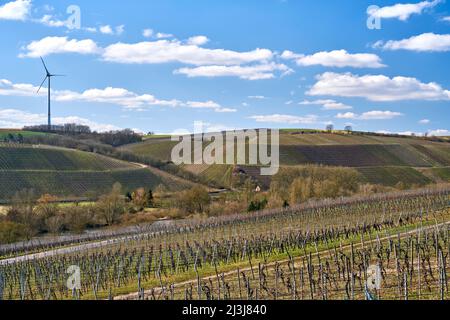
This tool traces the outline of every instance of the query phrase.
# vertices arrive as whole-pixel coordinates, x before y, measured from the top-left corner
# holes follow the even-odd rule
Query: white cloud
[[[270,115],[255,115],[248,118],[255,120],[256,122],[273,123],[299,124],[313,124],[317,122],[317,116],[313,115],[302,116],[298,116],[278,114],[274,114]]]
[[[339,73],[327,72],[320,75],[316,76],[317,81],[306,94],[313,96],[324,95],[347,97],[360,97],[375,101],[390,101],[413,100],[450,100],[450,91],[444,89],[438,84],[433,82],[427,83],[423,83],[415,78],[397,76],[392,78],[382,75],[368,75],[360,76],[349,73]]]
[[[211,100],[203,102],[193,101],[183,102],[177,99],[165,100],[159,99],[150,94],[138,94],[123,88],[107,87],[103,89],[89,89],[82,92],[77,92],[69,90],[52,90],[52,100],[60,102],[71,102],[75,101],[86,102],[104,103],[117,105],[128,109],[141,111],[153,106],[184,107],[204,109],[211,109],[216,112],[236,112],[236,109],[222,107],[221,105]],[[0,96],[25,96],[29,97],[46,96],[46,90],[42,90],[37,94],[38,87],[30,84],[17,84],[5,79],[0,79]]]
[[[258,48],[252,51],[240,52],[223,49],[212,49],[200,47],[200,43],[205,43],[207,38],[203,36],[191,37],[187,44],[177,40],[165,40],[147,41],[129,44],[120,42],[101,48],[92,39],[79,40],[62,37],[48,37],[34,41],[22,48],[24,52],[18,56],[23,57],[37,57],[60,53],[96,54],[102,57],[104,61],[129,64],[146,64],[179,63],[196,66],[180,68],[174,71],[175,74],[183,74],[189,77],[220,77],[231,76],[249,80],[272,79],[279,73],[281,77],[295,72],[285,65],[273,62],[274,54],[271,50]],[[108,28],[107,33],[112,29]]]
[[[363,113],[359,115],[351,112],[344,113],[340,113],[336,115],[336,118],[341,119],[363,120],[389,120],[403,115],[402,113],[390,111],[381,111],[375,110],[377,111],[371,111]]]
[[[36,114],[23,111],[15,109],[0,109],[0,127],[7,128],[21,128],[24,126],[33,125],[37,125],[42,124],[47,122],[47,114]],[[52,123],[59,125],[67,123],[75,123],[83,125],[88,125],[92,129],[100,132],[120,129],[119,127],[109,124],[98,123],[91,120],[76,116],[68,116],[64,117],[52,117]]]
[[[115,27],[115,31],[116,35],[119,35],[123,34],[124,30],[125,32],[125,27],[124,25],[120,25]]]
[[[419,121],[419,124],[429,124],[430,122],[430,120],[428,119],[423,119]]]
[[[249,99],[263,100],[268,98],[262,95],[251,95],[253,96],[248,96]]]
[[[98,32],[97,31],[97,28],[95,27],[87,27],[83,29],[87,31],[89,32],[94,33]]]
[[[36,96],[37,94],[38,87],[30,84],[15,84],[10,81],[6,79],[0,79],[0,96]],[[43,90],[40,94],[40,95],[44,95],[44,91]]]
[[[108,87],[104,89],[90,89],[81,93],[70,91],[56,91],[53,98],[57,101],[77,101],[94,102],[114,104],[122,106],[129,109],[134,109],[141,110],[146,107],[157,105],[162,106],[170,106],[174,107],[182,104],[182,102],[177,100],[161,100],[156,98],[150,94],[144,94],[140,95],[122,88]]]
[[[406,50],[424,52],[443,52],[450,51],[450,34],[443,34],[426,33],[411,37],[410,38],[397,41],[391,40],[386,42],[380,41],[376,42],[373,46],[376,48],[381,48],[387,50]]]
[[[204,109],[211,109],[219,113],[227,113],[234,112],[238,111],[236,109],[228,108],[224,108],[219,104],[213,101],[209,100],[209,101],[202,102],[194,101],[187,101],[185,105],[191,108]]]
[[[174,36],[171,34],[158,32],[156,35],[156,38],[159,39],[171,38]]]
[[[99,31],[104,34],[107,34],[112,35],[114,33],[113,30],[110,25],[99,26]]]
[[[142,31],[142,35],[147,38],[149,38],[153,36],[154,32],[152,29],[145,29]]]
[[[220,109],[215,109],[215,112],[222,113],[232,113],[237,112],[237,109],[231,108],[218,108]]]
[[[207,108],[214,109],[222,107],[217,103],[213,101],[209,100],[211,101],[201,102],[193,101],[189,101],[186,103],[189,107],[194,108]]]
[[[275,77],[275,71],[282,71],[284,75],[292,71],[284,64],[268,63],[267,64],[263,64],[247,66],[243,66],[237,65],[233,66],[217,65],[203,66],[192,68],[181,68],[173,72],[176,74],[183,74],[189,77],[223,77],[232,76],[247,80],[258,80],[271,79]]]
[[[20,57],[27,57],[36,58],[40,56],[46,56],[51,54],[66,53],[89,54],[98,54],[101,50],[94,41],[90,39],[81,40],[77,40],[73,39],[69,41],[67,37],[46,37],[40,40],[34,41],[29,44],[24,48],[28,52],[19,54]]]
[[[187,40],[187,43],[191,45],[195,45],[200,46],[205,44],[210,41],[209,40],[206,36],[199,35],[201,36],[197,36],[191,37]]]
[[[450,22],[450,16],[445,16],[447,17],[443,17],[441,20],[446,22]]]
[[[23,21],[27,19],[30,13],[31,9],[31,0],[18,0],[14,1],[8,2],[0,6],[0,20],[18,20]]]
[[[432,130],[427,133],[431,136],[450,136],[450,131],[446,129],[439,129],[435,130]]]
[[[177,40],[159,40],[155,41],[141,42],[132,44],[122,43],[113,44],[105,48],[103,55],[103,59],[113,62],[135,64],[151,64],[175,62],[194,65],[237,65],[247,63],[265,61],[272,59],[273,53],[267,49],[256,49],[252,51],[244,52],[239,52],[222,49],[209,49],[190,44],[184,44]]]
[[[316,53],[311,55],[304,55],[296,54],[290,51],[284,51],[281,57],[285,59],[294,59],[299,66],[307,66],[320,65],[328,67],[337,67],[341,68],[343,67],[366,68],[377,68],[386,67],[381,63],[381,59],[377,55],[365,53],[351,54],[344,50],[336,50],[332,51],[326,52],[325,51]]]
[[[352,107],[339,102],[337,102],[334,100],[326,99],[328,100],[315,100],[313,101],[305,100],[299,103],[301,105],[320,105],[322,106],[324,110],[346,110],[354,108]]]
[[[55,18],[51,15],[47,15],[49,14],[45,15],[40,19],[36,21],[47,26],[54,27],[59,27],[68,26],[68,22],[67,21],[63,21]]]
[[[178,106],[182,105],[182,102],[177,100],[161,100],[156,98],[150,94],[144,94],[140,95],[122,88],[116,88],[108,87],[104,89],[89,89],[82,92],[78,92],[67,90],[52,90],[52,98],[55,101],[65,102],[76,101],[93,102],[114,104],[133,109],[137,109],[155,105],[166,106]],[[41,90],[38,96],[37,92],[38,87],[30,84],[17,84],[5,79],[0,79],[0,96],[29,96],[33,97],[46,95],[46,90]]]
[[[387,19],[394,18],[399,20],[404,21],[408,20],[411,15],[416,14],[420,14],[426,9],[432,8],[443,1],[440,0],[435,0],[433,1],[424,1],[417,3],[396,4],[391,6],[387,6],[377,9],[368,7],[370,8],[366,11],[368,15],[376,18]]]
[[[112,35],[122,35],[125,30],[125,26],[123,25],[116,26],[114,29],[109,25],[104,25],[99,27],[99,31],[103,34]]]

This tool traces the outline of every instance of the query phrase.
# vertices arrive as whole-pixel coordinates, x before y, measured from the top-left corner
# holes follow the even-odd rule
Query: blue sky
[[[125,128],[166,133],[179,129],[193,130],[194,121],[203,121],[206,130],[267,127],[280,128],[324,128],[329,122],[340,128],[350,124],[354,130],[449,135],[450,95],[450,4],[442,0],[411,1],[343,1],[243,0],[238,2],[197,0],[193,1],[80,1],[0,0],[0,30],[2,45],[0,55],[0,127],[9,128],[46,122],[46,90],[35,93],[45,74],[38,56],[43,56],[51,72],[67,74],[52,81],[52,111],[54,123],[75,122],[87,124],[98,130]],[[66,9],[73,4],[79,7],[81,19],[77,20]]]

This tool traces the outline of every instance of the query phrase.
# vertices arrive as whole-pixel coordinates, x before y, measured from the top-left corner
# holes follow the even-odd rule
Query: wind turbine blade
[[[40,57],[40,58],[45,69],[47,73],[48,76],[49,72],[42,57]]]
[[[60,77],[64,77],[67,75],[56,74],[52,74],[49,76],[56,76]]]
[[[38,90],[37,91],[38,94],[39,92],[42,87],[42,86],[47,78],[47,75],[42,82]]]

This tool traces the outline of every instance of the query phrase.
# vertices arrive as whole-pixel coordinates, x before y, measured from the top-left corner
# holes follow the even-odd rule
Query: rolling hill
[[[18,191],[25,189],[33,189],[37,195],[48,193],[64,198],[76,199],[81,198],[94,198],[109,191],[115,182],[121,183],[124,191],[130,191],[139,187],[154,188],[161,184],[169,190],[176,191],[192,185],[192,183],[157,169],[110,158],[102,155],[75,150],[43,146],[30,146],[13,144],[1,144],[0,149],[0,202],[6,202]]]
[[[300,129],[280,130],[280,163],[282,167],[292,167],[313,164],[331,166],[351,167],[361,173],[363,180],[369,183],[393,186],[399,182],[403,182],[408,185],[414,184],[423,185],[434,182],[448,182],[450,174],[450,143],[443,141],[438,141],[416,137],[393,136],[374,134],[333,132],[335,133],[319,132],[310,132]],[[177,143],[170,141],[170,137],[149,138],[144,142],[125,146],[121,149],[147,156],[164,161],[170,161],[171,148]],[[230,185],[234,166],[226,165],[183,165],[185,169],[197,175],[207,181],[213,181],[226,187]],[[259,169],[254,166],[238,165],[239,173],[254,177],[266,188],[270,183],[270,177],[259,176]]]

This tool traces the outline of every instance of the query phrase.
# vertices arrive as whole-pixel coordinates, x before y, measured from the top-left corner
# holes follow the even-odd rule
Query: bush
[[[177,205],[179,209],[183,210],[187,213],[191,214],[192,213],[203,213],[206,207],[211,201],[208,191],[204,187],[200,186],[195,186],[189,190],[184,191],[180,194]]]
[[[0,221],[0,244],[4,244],[16,242],[22,240],[27,239],[27,236],[28,232],[27,227],[21,224],[9,221]]]

